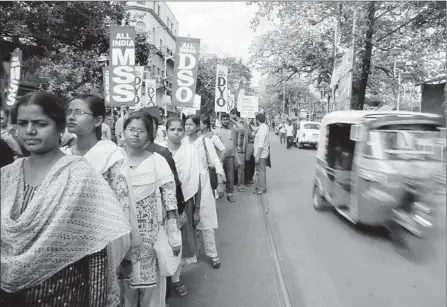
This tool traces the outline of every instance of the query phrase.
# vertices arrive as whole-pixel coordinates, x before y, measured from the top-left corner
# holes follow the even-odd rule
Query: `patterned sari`
[[[39,187],[31,187],[25,184],[23,168],[24,159],[19,159],[12,164],[1,169],[1,271],[0,306],[71,307],[95,306],[93,307],[115,306],[119,305],[119,294],[115,271],[129,248],[129,235],[131,228],[114,194],[101,177],[83,158],[64,156],[57,161]],[[111,244],[115,248],[108,249]]]

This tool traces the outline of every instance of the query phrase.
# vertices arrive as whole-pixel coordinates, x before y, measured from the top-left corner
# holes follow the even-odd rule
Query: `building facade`
[[[157,91],[157,105],[161,106],[164,93],[170,96],[172,89],[172,79],[174,67],[174,56],[176,43],[176,39],[179,29],[179,24],[173,13],[165,2],[157,1],[137,1],[126,3],[126,11],[130,13],[137,20],[135,26],[137,31],[145,32],[150,34],[151,43],[156,47],[156,52],[151,55],[150,64],[150,76],[158,80]]]

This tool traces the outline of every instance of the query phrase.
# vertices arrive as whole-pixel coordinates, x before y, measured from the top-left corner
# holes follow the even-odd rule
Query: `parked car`
[[[316,122],[306,121],[302,121],[298,123],[298,127],[296,139],[296,143],[298,146],[298,148],[302,148],[306,145],[315,148],[318,146],[318,142],[320,133],[320,127],[321,127],[320,123]]]

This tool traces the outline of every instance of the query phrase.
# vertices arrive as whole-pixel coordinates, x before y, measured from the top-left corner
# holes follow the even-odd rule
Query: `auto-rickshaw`
[[[313,205],[316,210],[332,207],[340,214],[354,224],[381,225],[394,229],[392,225],[400,225],[413,235],[423,237],[433,225],[433,210],[437,205],[423,195],[430,195],[430,190],[439,190],[439,183],[434,178],[446,170],[441,161],[445,147],[445,136],[440,132],[444,125],[442,117],[434,114],[396,111],[351,111],[334,111],[322,119],[313,192]],[[442,188],[445,194],[445,181]]]

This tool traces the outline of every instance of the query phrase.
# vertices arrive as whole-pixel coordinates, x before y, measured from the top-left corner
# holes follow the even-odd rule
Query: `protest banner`
[[[249,96],[239,95],[238,99],[237,108],[240,113],[242,118],[255,118],[255,116],[258,111],[258,97],[256,96]]]
[[[156,102],[156,80],[154,79],[145,79],[145,85],[146,93],[145,94],[146,98],[145,105],[153,107],[157,105]]]
[[[172,101],[172,105],[175,106],[192,107],[193,105],[196,88],[197,76],[199,60],[200,46],[200,39],[185,37],[177,37],[176,42],[176,51],[174,73],[173,78]]]
[[[227,111],[228,113],[235,108],[235,99],[234,94],[231,94],[229,90],[228,92],[228,96],[227,107]]]
[[[103,78],[103,92],[104,100],[106,105],[110,105],[110,84],[109,82],[110,78],[109,69],[108,67],[104,67],[102,68]]]
[[[130,106],[134,106],[136,101],[136,87],[135,64],[135,37],[136,35],[134,27],[128,26],[118,26],[112,25],[110,28],[110,69],[109,73],[110,95],[110,105],[114,107],[123,105]]]
[[[142,102],[143,92],[142,94],[142,89],[144,74],[144,67],[142,66],[135,66],[135,89],[136,91],[135,104],[138,104]]]
[[[215,111],[218,112],[227,112],[228,88],[228,67],[226,66],[221,65],[217,65],[216,70],[216,76],[215,99]]]
[[[16,103],[19,86],[20,79],[21,75],[22,51],[20,49],[16,48],[11,54],[10,67],[9,82],[8,87],[8,91],[6,103],[8,107],[12,107]]]
[[[193,104],[193,108],[197,110],[200,110],[201,108],[201,96],[196,94],[195,95]]]

